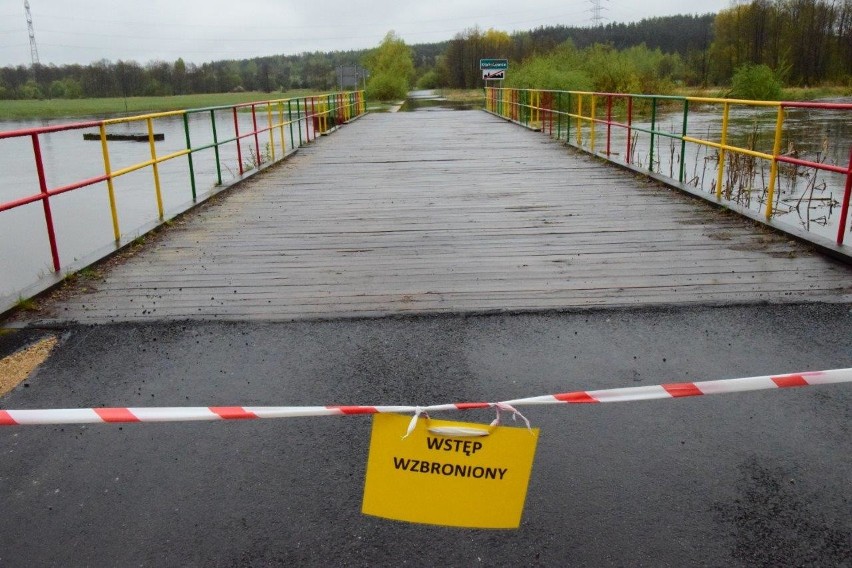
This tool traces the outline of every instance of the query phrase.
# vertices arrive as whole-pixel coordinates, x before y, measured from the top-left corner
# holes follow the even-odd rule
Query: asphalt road
[[[0,566],[263,566],[332,565],[355,566],[852,566],[852,388],[849,384],[648,402],[527,409],[526,416],[542,430],[520,530],[469,530],[416,525],[363,516],[360,510],[371,418],[365,416],[203,423],[22,427],[0,428]],[[204,405],[425,404],[471,400],[495,400],[574,390],[750,376],[852,366],[852,305],[722,307],[269,324],[209,323],[72,327],[60,330],[62,345],[33,377],[0,400],[0,408]],[[44,331],[28,329],[0,337],[0,351],[8,351]],[[476,421],[490,421],[491,413],[462,415]]]

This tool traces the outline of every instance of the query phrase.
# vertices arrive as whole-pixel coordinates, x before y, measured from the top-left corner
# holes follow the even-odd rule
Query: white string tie
[[[513,406],[502,402],[499,402],[492,404],[496,410],[497,415],[495,419],[491,424],[491,426],[498,426],[501,421],[500,410],[512,412],[512,417],[513,421],[517,421],[518,416],[522,419],[528,429],[532,434],[531,424],[529,420]]]
[[[424,413],[424,409],[420,406],[416,406],[414,414],[410,422],[405,435],[402,438],[403,440],[407,438],[412,434],[416,427],[420,415]]]

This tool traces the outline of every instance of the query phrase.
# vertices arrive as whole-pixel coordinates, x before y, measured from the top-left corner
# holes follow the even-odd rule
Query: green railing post
[[[295,149],[295,142],[293,126],[291,100],[287,100],[288,115],[289,129],[290,133],[291,145]]]
[[[210,110],[212,128],[213,140],[213,145],[214,149],[216,166],[217,174],[217,179],[218,185],[222,185],[222,180],[220,156],[218,139],[215,118],[215,109]]]
[[[188,113],[183,113],[183,120],[185,132],[186,145],[189,170],[191,185],[192,200],[195,201],[197,196],[196,193],[196,180],[195,178],[191,143],[188,118]]]
[[[689,100],[684,98],[683,120],[681,138],[680,166],[679,171],[679,181],[682,185],[685,180],[685,158],[686,144],[685,137],[687,136],[689,104]]]
[[[561,139],[562,110],[561,99],[561,90],[557,94],[557,100],[556,104],[557,110],[557,140]]]
[[[656,121],[657,97],[651,97],[652,104],[651,115],[650,140],[649,159],[649,171],[653,173],[653,168],[655,144]]]
[[[299,146],[301,147],[303,144],[302,128],[301,121],[301,115],[300,104],[299,99],[296,100],[297,106],[297,124],[299,136]],[[305,104],[306,110],[307,108]]]

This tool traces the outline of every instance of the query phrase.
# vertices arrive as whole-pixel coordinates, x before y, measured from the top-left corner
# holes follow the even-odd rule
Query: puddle
[[[426,110],[474,110],[484,108],[484,99],[481,101],[450,101],[444,98],[437,97],[433,98],[421,98],[408,98],[399,110],[402,112],[410,112]]]

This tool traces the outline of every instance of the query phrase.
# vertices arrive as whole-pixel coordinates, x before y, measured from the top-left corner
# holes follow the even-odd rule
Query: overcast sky
[[[269,55],[368,48],[376,46],[390,29],[395,31],[409,44],[444,41],[465,29],[478,25],[483,30],[491,28],[507,31],[526,30],[545,25],[592,26],[592,0],[518,2],[506,0],[310,0],[144,0],[29,0],[41,64],[90,63],[101,59],[146,61],[183,59],[194,63]],[[716,12],[729,6],[732,0],[707,0],[697,3],[674,0],[599,0],[604,22],[627,22],[655,16]],[[23,0],[0,0],[0,66],[30,63],[30,48]]]

